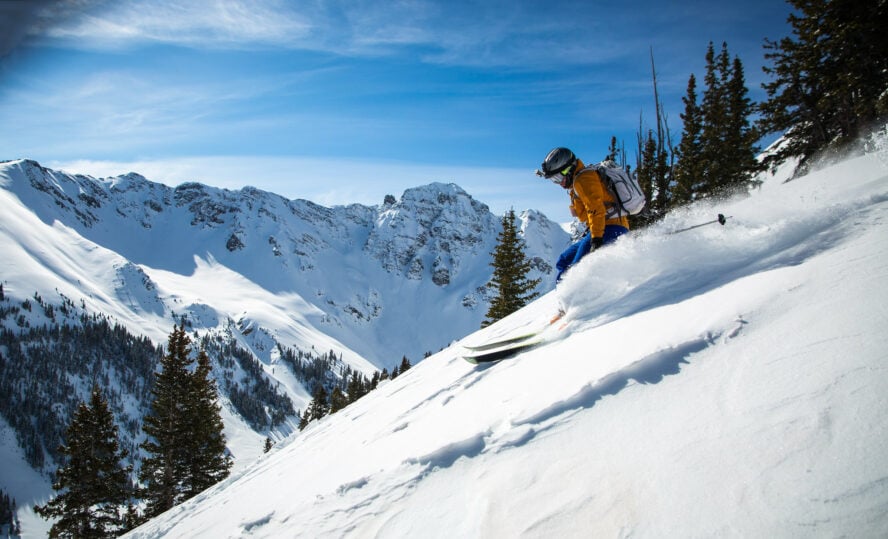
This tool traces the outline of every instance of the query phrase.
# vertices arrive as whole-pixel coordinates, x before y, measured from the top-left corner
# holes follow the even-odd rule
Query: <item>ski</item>
[[[528,350],[542,343],[543,339],[541,334],[535,333],[517,338],[482,345],[483,349],[472,348],[466,347],[467,353],[463,354],[463,359],[475,365],[483,363],[493,362],[513,357],[521,352]]]
[[[492,349],[519,343],[522,341],[529,339],[537,335],[540,331],[531,331],[533,332],[524,333],[516,336],[504,338],[475,345],[462,345],[467,349],[474,352],[479,352]]]
[[[558,312],[543,326],[533,330],[527,330],[516,335],[498,338],[494,340],[474,345],[462,345],[466,352],[462,356],[468,363],[476,364],[493,362],[513,357],[524,351],[528,350],[544,343],[546,336],[550,333],[549,328],[554,326],[557,322],[561,321],[565,314],[564,308],[559,308]],[[558,328],[558,332],[565,328],[567,323],[562,323]]]

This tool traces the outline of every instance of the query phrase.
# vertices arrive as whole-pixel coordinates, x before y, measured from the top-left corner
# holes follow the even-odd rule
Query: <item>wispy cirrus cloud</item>
[[[230,47],[267,46],[294,43],[307,36],[312,29],[310,22],[289,8],[286,2],[272,0],[251,2],[234,0],[196,1],[150,1],[139,0],[131,2],[96,2],[78,15],[63,19],[55,17],[57,24],[45,29],[45,36],[52,39],[63,40],[75,47],[125,47],[145,43],[161,43],[195,47]]]
[[[553,17],[547,5],[526,6],[500,2],[482,2],[471,5],[460,2],[406,1],[385,2],[355,1],[296,2],[281,0],[138,0],[123,2],[100,0],[37,0],[18,21],[23,33],[74,48],[97,49],[124,49],[149,44],[163,44],[202,49],[285,49],[315,51],[358,57],[406,54],[429,63],[470,66],[535,68],[565,63],[584,64],[596,63],[621,55],[626,48],[626,39],[617,47],[613,42],[588,39],[601,24],[567,17]]]

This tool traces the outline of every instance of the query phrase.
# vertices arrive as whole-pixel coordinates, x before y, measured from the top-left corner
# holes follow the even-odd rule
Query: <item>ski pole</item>
[[[701,227],[711,224],[718,223],[724,225],[727,219],[732,218],[729,216],[727,217],[722,214],[718,214],[717,219],[709,221],[688,227],[670,232],[670,234],[676,234],[680,233]]]

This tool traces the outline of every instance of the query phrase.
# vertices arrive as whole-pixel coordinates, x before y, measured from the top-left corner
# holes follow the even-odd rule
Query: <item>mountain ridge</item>
[[[47,225],[60,222],[87,240],[122,256],[129,263],[142,267],[143,280],[150,281],[155,270],[190,276],[199,270],[197,258],[232,269],[270,293],[296,293],[324,313],[322,330],[380,366],[393,367],[404,354],[416,360],[480,324],[486,299],[483,287],[490,275],[489,260],[500,220],[456,184],[435,183],[405,190],[400,200],[388,200],[374,207],[357,204],[329,208],[301,199],[290,200],[249,186],[233,191],[188,182],[173,188],[153,182],[136,173],[100,179],[51,170],[30,159],[0,164],[7,191],[13,193]],[[428,332],[415,345],[399,346],[397,336],[387,339],[397,358],[385,358],[381,352],[366,345],[369,332],[353,330],[386,315],[386,306],[379,298],[404,289],[403,279],[428,283],[449,293],[429,294],[442,300],[451,295],[466,312],[456,331]],[[524,212],[518,219],[531,225],[523,228],[537,276],[544,276],[539,292],[551,289],[551,261],[569,239],[559,226],[535,212]],[[342,277],[361,283],[360,290],[341,291]],[[130,265],[127,275],[117,280],[124,283],[141,272]],[[341,273],[329,269],[337,265],[345,270]],[[402,325],[405,317],[397,316],[396,325]]]

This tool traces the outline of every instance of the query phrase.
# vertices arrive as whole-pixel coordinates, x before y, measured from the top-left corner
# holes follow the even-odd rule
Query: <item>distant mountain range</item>
[[[34,214],[43,226],[29,227],[26,238],[7,234],[1,239],[7,256],[2,278],[25,297],[36,291],[48,296],[43,283],[64,284],[70,297],[97,295],[82,283],[87,281],[111,293],[97,299],[96,310],[127,320],[136,317],[141,323],[126,326],[149,336],[165,335],[174,315],[187,315],[196,328],[213,328],[229,318],[265,328],[287,345],[311,345],[311,334],[323,334],[378,367],[397,365],[403,354],[418,361],[426,351],[435,351],[478,327],[488,307],[484,287],[491,275],[490,258],[500,227],[500,218],[456,185],[435,183],[407,190],[398,201],[391,197],[379,206],[354,205],[326,207],[304,200],[291,200],[247,186],[237,192],[189,182],[172,189],[136,174],[100,179],[46,169],[30,159],[0,163],[0,183],[5,207],[21,205],[19,212],[4,211],[0,221],[9,221],[22,211]],[[535,270],[530,277],[543,277],[539,292],[547,292],[553,286],[553,260],[570,239],[561,227],[536,211],[528,210],[518,216]],[[274,324],[248,309],[258,291],[276,300],[261,310],[275,311],[289,318]],[[73,262],[61,270],[28,247],[42,242],[46,254],[89,263],[84,268]],[[23,256],[44,275],[13,278]],[[288,338],[289,326],[301,326],[305,339]],[[92,267],[112,258],[114,262],[97,276]],[[70,237],[73,242],[40,241],[48,235]],[[232,288],[244,291],[242,306]]]
[[[195,337],[233,343],[259,367],[259,376],[300,409],[309,400],[309,388],[284,358],[285,352],[335,358],[340,368],[367,373],[396,366],[405,356],[414,363],[478,328],[487,310],[489,297],[485,287],[492,273],[490,262],[500,228],[500,218],[455,184],[435,183],[406,190],[400,198],[388,197],[378,206],[353,205],[326,207],[304,200],[292,200],[250,187],[232,191],[189,182],[174,188],[132,174],[100,179],[48,169],[31,159],[0,162],[0,253],[0,274],[6,305],[17,305],[1,322],[13,334],[31,328],[76,321],[78,316],[98,314],[162,346],[173,325],[184,320]],[[541,277],[540,293],[553,288],[553,260],[570,239],[565,230],[538,212],[529,209],[517,216],[534,269],[530,277]],[[220,371],[239,378],[256,367],[232,368],[230,351]],[[19,304],[37,299],[41,308],[23,309]],[[63,305],[69,313],[63,321],[55,316]],[[263,429],[249,418],[239,417],[258,431]]]

